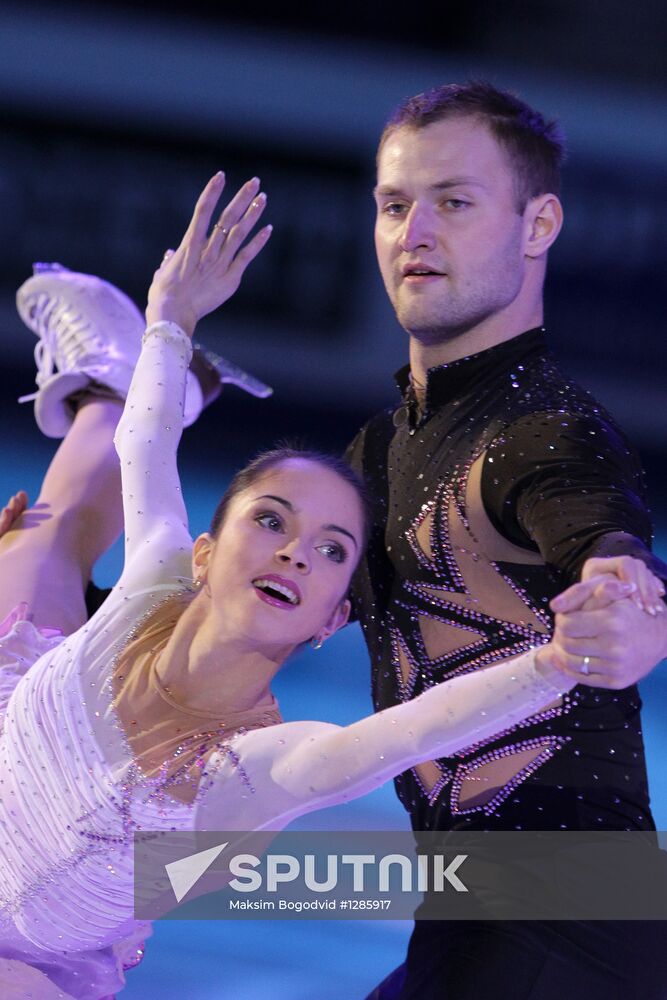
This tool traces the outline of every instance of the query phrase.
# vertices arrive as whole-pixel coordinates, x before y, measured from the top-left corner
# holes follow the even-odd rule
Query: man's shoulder
[[[369,463],[373,464],[385,454],[395,431],[394,417],[396,410],[396,406],[388,406],[368,419],[348,446],[345,453],[345,457],[349,464],[360,472],[367,472]]]
[[[497,455],[502,455],[505,465],[512,468],[518,481],[522,471],[531,476],[544,468],[551,468],[559,464],[563,472],[574,463],[578,466],[590,464],[591,468],[600,470],[606,465],[610,473],[622,471],[633,478],[643,478],[640,460],[635,447],[606,407],[588,390],[566,375],[549,352],[536,359],[522,370],[520,384],[514,398],[508,397],[504,412],[494,432],[494,438],[487,446],[487,455],[495,464]],[[487,462],[485,469],[486,478],[492,474]]]
[[[530,421],[538,418],[555,419],[562,416],[578,423],[602,426],[624,439],[625,435],[612,414],[589,390],[567,375],[550,351],[527,363],[522,373],[520,390],[513,399],[509,398],[508,414],[512,423]]]

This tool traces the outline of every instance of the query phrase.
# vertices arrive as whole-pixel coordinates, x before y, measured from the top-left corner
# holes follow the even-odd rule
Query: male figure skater
[[[415,696],[444,677],[481,669],[547,637],[552,626],[548,604],[564,587],[606,570],[627,577],[636,556],[661,577],[667,570],[649,551],[651,532],[640,466],[625,436],[590,395],[566,380],[546,347],[542,295],[548,253],[563,223],[558,185],[564,145],[557,126],[514,97],[483,82],[440,87],[404,102],[389,120],[379,144],[375,245],[386,290],[409,339],[410,364],[398,374],[402,405],[371,418],[350,447],[349,459],[370,481],[378,501],[377,526],[356,582],[356,602],[372,660],[374,701],[378,710]],[[416,830],[652,830],[637,693],[635,686],[609,693],[581,687],[532,719],[453,758],[422,764],[396,779],[397,790]],[[667,996],[663,935],[659,925],[604,923],[422,923],[415,926],[406,962],[372,996],[405,1000],[560,1000],[561,996],[594,998]],[[615,607],[609,656],[633,656],[638,680],[667,653],[667,617],[658,603],[628,600]],[[561,658],[568,669],[594,674],[597,666],[586,644],[602,611],[582,613]]]

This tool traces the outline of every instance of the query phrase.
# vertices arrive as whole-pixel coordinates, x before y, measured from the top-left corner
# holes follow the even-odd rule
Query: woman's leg
[[[0,541],[0,621],[21,601],[28,603],[35,625],[57,627],[68,635],[87,620],[84,593],[95,562],[115,540],[122,529],[122,508],[119,465],[112,439],[124,405],[121,400],[99,398],[91,395],[83,399],[72,425],[50,464],[36,503],[17,518]]]
[[[119,465],[112,439],[140,349],[144,320],[132,302],[118,290],[95,276],[75,274],[58,265],[36,265],[36,273],[23,284],[17,294],[17,307],[22,320],[38,338],[36,353],[38,391],[22,400],[34,399],[37,424],[48,437],[65,437],[49,467],[36,503],[12,520],[20,504],[11,505],[3,523],[9,523],[7,532],[0,537],[0,621],[20,602],[26,602],[35,625],[57,627],[67,635],[82,625],[87,617],[84,595],[94,564],[122,531],[122,508]]]
[[[22,399],[34,399],[37,424],[48,437],[65,437],[50,466],[36,504],[15,518],[20,500],[0,515],[0,622],[21,602],[27,602],[35,625],[57,627],[68,635],[86,621],[85,591],[95,562],[123,530],[119,464],[112,440],[140,349],[145,320],[134,305],[120,290],[95,276],[75,273],[57,264],[36,266],[36,273],[20,287],[16,301],[21,318],[39,339],[36,355],[38,392]],[[265,395],[271,390],[218,357],[199,353],[186,382],[184,424],[192,423],[204,407],[219,394],[222,381],[231,381],[255,395]],[[72,393],[85,395],[72,422]]]

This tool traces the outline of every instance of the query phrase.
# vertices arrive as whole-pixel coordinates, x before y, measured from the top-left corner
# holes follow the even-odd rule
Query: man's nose
[[[406,252],[414,252],[419,249],[425,249],[430,250],[434,248],[436,240],[435,227],[435,221],[430,210],[414,202],[405,218],[399,238],[399,247]]]

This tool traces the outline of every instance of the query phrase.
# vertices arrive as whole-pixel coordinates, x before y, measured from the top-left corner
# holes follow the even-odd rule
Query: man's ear
[[[210,533],[206,532],[199,535],[194,542],[192,553],[192,575],[194,580],[203,579],[206,575],[211,554],[215,541]]]
[[[563,211],[560,201],[556,195],[550,194],[543,194],[529,201],[524,214],[526,225],[525,244],[525,255],[531,258],[537,258],[543,256],[555,241],[561,229],[563,221]]]

